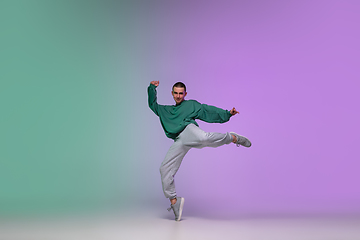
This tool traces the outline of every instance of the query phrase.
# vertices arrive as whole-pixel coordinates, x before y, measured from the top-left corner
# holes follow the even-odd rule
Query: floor
[[[217,240],[222,239],[230,240],[234,239],[253,240],[348,240],[360,240],[360,217],[273,217],[244,217],[240,219],[233,218],[184,216],[181,222],[173,222],[171,213],[165,212],[160,216],[158,210],[146,211],[134,211],[130,210],[125,213],[91,214],[79,216],[69,216],[40,218],[4,219],[0,220],[0,240],[124,240],[134,240],[138,239],[155,240],[171,240],[196,239]]]

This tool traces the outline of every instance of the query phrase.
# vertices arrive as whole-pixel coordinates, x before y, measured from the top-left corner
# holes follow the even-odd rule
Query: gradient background
[[[159,80],[158,99],[159,104],[172,104],[171,87],[176,81],[183,81],[188,87],[188,98],[226,109],[237,108],[241,113],[224,124],[209,124],[198,121],[202,130],[223,132],[234,131],[249,137],[254,144],[250,149],[225,146],[215,149],[191,150],[185,158],[176,178],[178,194],[187,198],[186,215],[201,215],[211,211],[238,216],[249,214],[317,214],[360,213],[360,153],[359,69],[360,63],[360,3],[356,1],[113,1],[0,1],[0,51],[0,92],[1,120],[0,131],[0,212],[3,216],[84,211],[89,212],[118,209],[139,208],[167,208],[168,200],[163,197],[158,169],[172,141],[166,138],[158,119],[147,106],[147,87],[150,81]]]

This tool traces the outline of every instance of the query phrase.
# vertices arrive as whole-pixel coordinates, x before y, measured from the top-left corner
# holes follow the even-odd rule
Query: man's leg
[[[209,132],[205,132],[205,138],[206,140],[204,141],[202,146],[205,147],[211,147],[215,148],[226,144],[229,144],[234,141],[233,135],[232,135],[229,133],[225,133]]]
[[[206,136],[207,140],[205,143],[207,147],[217,147],[225,144],[229,144],[229,136],[230,134],[230,139],[233,144],[234,142],[237,146],[241,145],[246,147],[250,147],[251,146],[251,142],[245,137],[237,134],[233,132],[227,133],[226,134],[213,132],[206,132]]]
[[[191,124],[187,126],[186,131],[182,136],[182,143],[186,146],[197,148],[210,147],[216,148],[217,147],[234,142],[234,137],[230,133],[226,133],[206,132],[204,131],[195,125]]]
[[[191,124],[186,127],[186,134],[182,134],[182,143],[186,146],[197,148],[211,147],[215,148],[221,146],[225,144],[235,143],[237,146],[241,145],[245,147],[251,147],[251,142],[245,137],[240,135],[233,132],[228,133],[206,132],[195,125]]]
[[[182,144],[181,140],[178,139],[170,148],[167,153],[164,160],[161,165],[160,167],[160,171],[163,190],[165,197],[170,199],[171,203],[175,205],[176,199],[176,192],[174,180],[174,177],[180,166],[183,159],[186,154],[190,149],[190,147],[187,147]]]
[[[171,205],[168,209],[169,211],[172,209],[174,213],[176,222],[181,220],[181,219],[184,202],[184,198],[178,197],[177,196],[175,188],[174,177],[180,166],[183,159],[186,154],[191,148],[184,146],[179,137],[170,148],[167,153],[164,160],[161,165],[160,170],[161,177],[163,189],[165,196],[170,199]]]

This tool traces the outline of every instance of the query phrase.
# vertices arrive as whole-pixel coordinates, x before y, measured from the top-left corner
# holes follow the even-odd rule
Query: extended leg
[[[191,125],[188,125],[181,137],[182,137],[182,141],[185,146],[193,147],[196,148],[211,147],[215,148],[221,146],[225,144],[229,144],[234,141],[233,140],[233,136],[229,133],[225,133],[207,132],[204,131],[195,125],[193,124],[189,124]]]
[[[232,135],[229,133],[225,133],[209,132],[205,132],[206,139],[203,144],[204,147],[211,147],[215,148],[221,146],[225,144],[230,144],[232,141],[233,143],[233,135]]]
[[[189,124],[182,135],[182,141],[185,146],[193,147],[196,148],[211,147],[215,148],[221,146],[225,144],[229,144],[232,142],[236,144],[237,146],[241,145],[247,147],[251,147],[251,142],[245,137],[240,135],[233,132],[228,133],[206,132],[201,129],[193,124]]]
[[[252,146],[250,140],[245,137],[240,135],[233,132],[227,133],[226,134],[211,132],[206,132],[206,139],[204,143],[204,146],[211,147],[217,147],[225,144],[234,143],[238,146],[242,145],[243,146],[248,147]]]

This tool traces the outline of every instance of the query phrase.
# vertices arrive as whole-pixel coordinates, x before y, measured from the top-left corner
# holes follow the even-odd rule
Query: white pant
[[[173,144],[168,151],[163,162],[162,163],[160,169],[161,179],[164,193],[166,198],[172,199],[176,197],[176,193],[174,181],[174,177],[179,168],[184,157],[189,150],[192,148],[214,147],[213,148],[221,146],[225,144],[230,144],[233,139],[231,133],[224,133],[206,132],[201,129],[194,124],[189,124],[179,135],[175,140]]]

